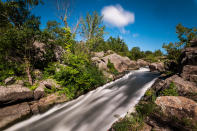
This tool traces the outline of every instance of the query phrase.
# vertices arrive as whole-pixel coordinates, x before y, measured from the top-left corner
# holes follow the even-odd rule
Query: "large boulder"
[[[164,63],[160,62],[158,63],[152,63],[149,65],[150,71],[154,71],[152,72],[156,71],[163,72],[165,71]]]
[[[180,63],[182,66],[187,65],[197,65],[197,47],[187,47],[189,48],[185,48],[181,53],[180,59]]]
[[[91,59],[93,62],[94,63],[97,65],[100,70],[104,70],[107,71],[109,70],[107,66],[108,62],[108,60],[112,63],[114,64],[115,69],[119,72],[123,72],[130,69],[134,69],[138,68],[138,66],[136,62],[135,61],[131,61],[128,57],[124,57],[110,51],[107,52],[109,53],[113,53],[105,56],[104,56],[102,52],[96,53],[96,56],[91,58]],[[105,57],[100,57],[103,56]]]
[[[137,65],[140,67],[144,67],[149,65],[149,63],[141,59],[138,59],[137,61]]]
[[[193,81],[193,82],[197,82],[197,65],[185,65],[182,70],[181,77],[182,77],[186,80]]]
[[[178,119],[178,121],[182,121],[184,117],[184,120],[190,120],[191,124],[196,124],[197,118],[197,103],[194,101],[190,99],[180,96],[160,96],[162,97],[157,97],[156,102],[155,100],[156,105],[160,107],[161,109],[162,115],[163,113],[163,118],[165,117],[172,121],[171,119],[174,118]]]
[[[184,96],[191,96],[193,94],[197,94],[197,84],[193,82],[187,81],[177,75],[173,75],[173,76],[168,78],[165,80],[168,86],[173,82],[175,85],[179,93],[179,95]]]
[[[40,61],[44,61],[46,59],[45,56],[47,53],[47,49],[49,45],[47,45],[44,43],[37,41],[36,40],[33,44],[36,52],[35,59],[39,59]],[[61,58],[63,54],[64,53],[66,52],[61,46],[57,45],[56,44],[54,48],[53,46],[53,50],[55,58],[54,59],[58,61],[61,61]],[[52,43],[52,40],[51,41]]]
[[[41,113],[45,111],[51,107],[52,106],[56,104],[57,104],[67,101],[67,100],[66,96],[62,94],[62,95],[57,94],[59,93],[53,93],[55,94],[51,94],[47,96],[42,98],[38,101],[31,102],[29,103],[31,110],[33,113],[34,114]]]
[[[114,64],[115,69],[119,72],[122,72],[127,70],[131,68],[137,68],[137,66],[136,62],[132,61],[127,57],[123,57],[115,53],[113,54],[111,54],[104,57],[102,59],[106,64],[107,65],[109,59],[110,61],[110,62]]]
[[[2,130],[11,124],[15,123],[15,122],[23,119],[32,113],[31,112],[31,111],[29,106],[27,102],[23,102],[25,103],[22,103],[14,105],[1,108],[0,109],[0,131],[2,128]]]
[[[40,81],[37,88],[34,90],[34,99],[37,100],[45,96],[45,88],[51,89],[54,88],[59,89],[60,87],[61,86],[57,84],[55,80],[51,79],[45,79],[47,80]]]
[[[29,89],[20,85],[10,85],[13,87],[5,87],[1,86],[0,89],[0,105],[3,105],[13,103],[19,101],[23,101],[31,99],[33,99],[33,91],[32,91]]]

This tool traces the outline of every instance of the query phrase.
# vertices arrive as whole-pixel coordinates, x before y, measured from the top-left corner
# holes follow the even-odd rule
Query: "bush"
[[[118,73],[118,72],[115,68],[113,63],[111,63],[111,62],[108,58],[108,62],[107,66],[109,70],[109,72],[115,75],[119,74]]]
[[[179,95],[176,88],[175,84],[172,82],[171,81],[169,88],[163,90],[160,94],[160,95],[165,96],[178,96]]]
[[[45,75],[45,77],[51,77],[56,80],[62,85],[63,89],[58,92],[63,93],[64,93],[71,98],[75,97],[92,89],[97,86],[104,84],[105,82],[102,72],[97,69],[97,67],[92,64],[86,59],[85,59],[82,57],[71,54],[65,58],[66,60],[64,63],[65,65],[57,63],[54,63],[48,66],[50,67],[46,68],[44,73]]]
[[[116,131],[128,131],[133,130],[131,131],[136,131],[140,130],[143,126],[143,118],[140,116],[136,114],[132,114],[131,116],[127,117],[124,118],[112,125],[112,129],[111,131],[115,130]]]

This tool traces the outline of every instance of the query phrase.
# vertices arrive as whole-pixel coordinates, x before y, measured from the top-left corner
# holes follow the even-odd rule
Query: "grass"
[[[177,88],[173,82],[171,82],[169,88],[165,89],[162,91],[161,91],[160,95],[163,96],[179,96],[177,89]]]

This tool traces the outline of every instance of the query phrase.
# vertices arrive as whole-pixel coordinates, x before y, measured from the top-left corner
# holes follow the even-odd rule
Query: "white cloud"
[[[132,33],[132,37],[135,38],[139,36],[139,34],[138,33],[134,33],[133,35]]]
[[[102,12],[104,22],[111,24],[111,25],[116,27],[123,28],[129,24],[130,24],[134,23],[135,19],[135,17],[134,13],[124,10],[120,5],[112,6],[112,5],[110,6],[106,6],[101,10],[101,14]]]

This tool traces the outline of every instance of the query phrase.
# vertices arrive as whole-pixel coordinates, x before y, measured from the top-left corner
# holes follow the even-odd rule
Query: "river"
[[[130,72],[121,78],[115,81],[113,81],[90,92],[77,98],[77,99],[61,104],[55,106],[51,109],[45,113],[34,116],[28,119],[14,125],[5,131],[106,131],[110,128],[112,124],[120,118],[125,116],[127,112],[131,112],[134,110],[134,106],[138,103],[140,99],[144,94],[147,89],[150,88],[157,78],[159,74],[155,73],[149,72],[149,69],[145,68],[141,68],[141,69]]]

